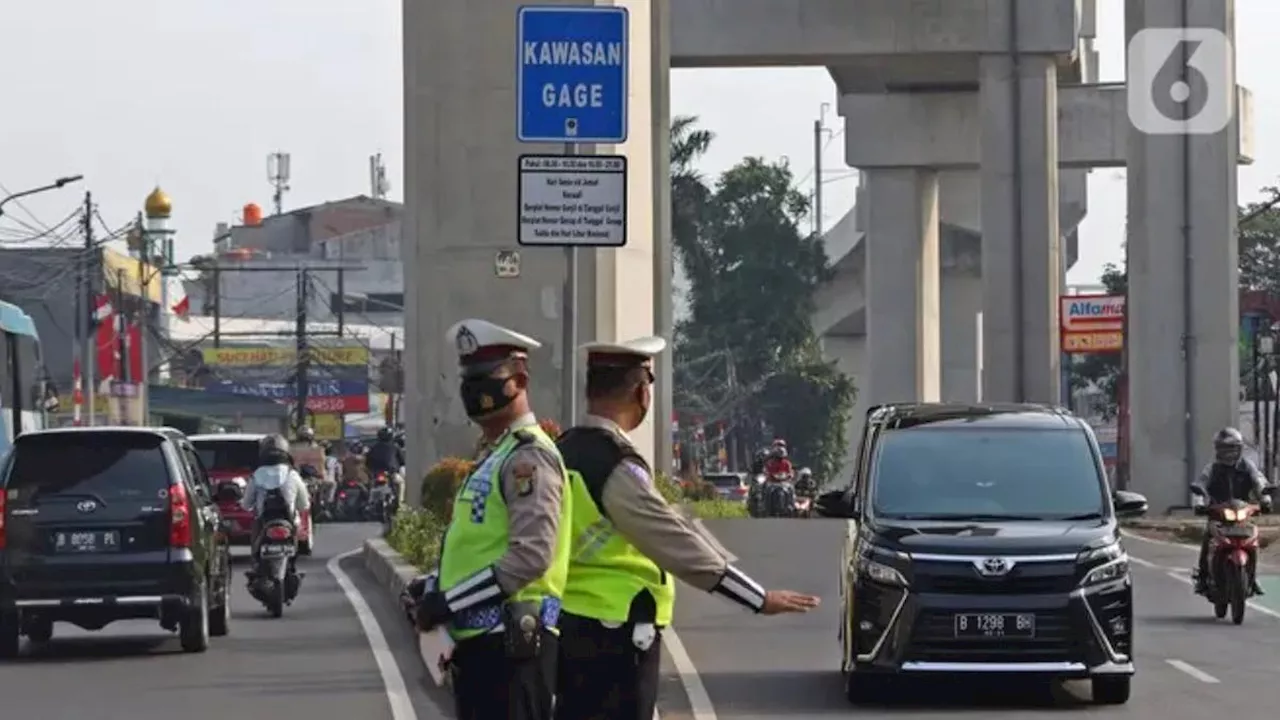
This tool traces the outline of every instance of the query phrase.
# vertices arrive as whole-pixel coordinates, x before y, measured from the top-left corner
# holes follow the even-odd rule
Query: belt
[[[504,605],[500,603],[477,608],[470,609],[454,615],[451,623],[454,628],[460,630],[483,630],[488,631],[497,629],[503,622],[503,613]],[[547,597],[542,600],[540,608],[540,621],[544,628],[553,628],[557,627],[561,611],[561,599],[553,597]]]

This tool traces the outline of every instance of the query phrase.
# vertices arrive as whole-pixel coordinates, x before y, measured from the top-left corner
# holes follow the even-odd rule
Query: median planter
[[[1208,521],[1203,517],[1190,516],[1171,518],[1141,518],[1125,521],[1122,526],[1130,532],[1157,540],[1197,545],[1202,542]],[[1257,518],[1260,544],[1264,549],[1280,538],[1280,515],[1265,515]]]

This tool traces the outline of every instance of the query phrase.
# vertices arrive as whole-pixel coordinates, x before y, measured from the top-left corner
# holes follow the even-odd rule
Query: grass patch
[[[695,500],[687,503],[690,513],[695,517],[707,519],[740,518],[745,518],[749,517],[745,503],[736,501],[717,500]]]
[[[425,571],[438,565],[440,546],[446,526],[434,513],[419,509],[403,508],[394,518],[391,529],[386,538],[388,544],[414,566]]]

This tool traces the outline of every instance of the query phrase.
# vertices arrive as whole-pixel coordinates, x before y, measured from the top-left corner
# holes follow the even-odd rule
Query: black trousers
[[[593,619],[562,613],[559,624],[561,634],[560,661],[555,720],[653,720],[660,676],[661,634],[647,650],[642,651],[633,644],[631,624],[611,630]]]
[[[520,661],[508,659],[501,632],[460,641],[453,651],[450,667],[458,720],[551,720],[557,668],[558,637],[549,631],[543,631],[539,656]]]

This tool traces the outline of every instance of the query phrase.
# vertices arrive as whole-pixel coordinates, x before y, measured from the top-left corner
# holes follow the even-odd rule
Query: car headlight
[[[1119,542],[1116,541],[1104,546],[1086,549],[1080,552],[1077,558],[1077,563],[1082,564],[1092,564],[1106,562],[1119,558],[1125,557],[1125,553]]]
[[[890,566],[864,557],[859,563],[858,572],[865,575],[874,581],[879,583],[904,587],[908,584],[901,572]]]
[[[1107,562],[1089,571],[1081,582],[1081,586],[1089,586],[1101,584],[1121,579],[1127,577],[1129,573],[1129,561],[1126,555]]]

